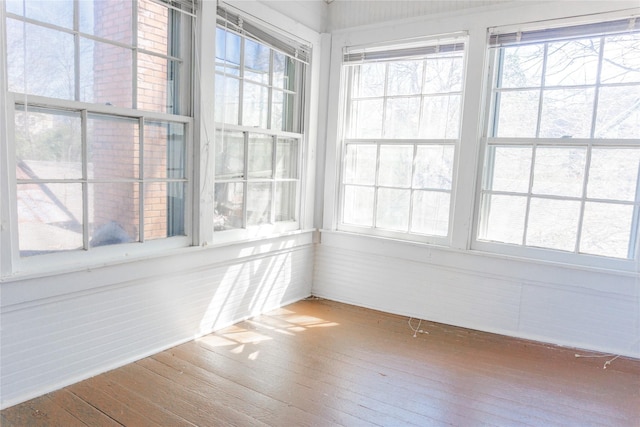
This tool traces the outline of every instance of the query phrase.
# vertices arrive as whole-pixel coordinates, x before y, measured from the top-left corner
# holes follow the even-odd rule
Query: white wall
[[[593,1],[585,2],[551,2],[513,2],[464,11],[332,31],[331,74],[325,162],[323,228],[316,253],[313,294],[319,296],[389,312],[518,337],[610,353],[640,357],[640,283],[637,272],[617,272],[586,266],[580,267],[554,262],[530,261],[471,250],[475,190],[477,186],[479,137],[483,127],[481,123],[487,27],[514,24],[634,8],[639,13],[638,2]],[[463,113],[462,141],[455,182],[462,183],[454,194],[454,235],[450,248],[445,248],[337,232],[335,219],[340,147],[337,141],[339,116],[340,57],[343,47],[449,33],[467,31],[470,41]],[[376,22],[379,6],[375,6],[370,15],[359,2],[351,2],[350,8],[358,8],[365,16],[357,18],[359,23]],[[345,2],[337,0],[330,7],[339,6]],[[356,18],[342,17],[349,24]]]

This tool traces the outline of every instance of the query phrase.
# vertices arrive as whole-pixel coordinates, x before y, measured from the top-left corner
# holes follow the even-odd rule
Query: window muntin
[[[215,118],[217,122],[214,231],[240,230],[267,225],[288,229],[297,226],[299,211],[301,184],[300,158],[303,138],[303,89],[307,65],[303,60],[284,52],[280,43],[268,43],[255,35],[260,31],[243,21],[243,26],[254,30],[245,30],[225,13],[216,31],[216,75]]]
[[[512,40],[500,46],[500,35],[492,37],[490,53],[494,63],[490,115],[480,206],[478,240],[483,241],[624,259],[634,259],[636,254],[639,199],[638,188],[640,152],[640,31],[629,29],[629,20],[624,20],[616,32],[602,31],[617,23],[593,24],[589,26],[550,30],[554,37],[544,37],[523,31],[520,42]]]
[[[7,74],[10,97],[15,103],[11,109],[15,144],[17,253],[22,257],[93,248],[121,243],[142,242],[187,235],[187,199],[190,183],[187,155],[189,144],[188,134],[190,101],[186,69],[190,53],[190,17],[174,8],[147,0],[131,2],[36,2],[10,1],[6,2]]]
[[[449,233],[455,155],[460,136],[461,109],[464,68],[464,41],[460,40],[443,40],[406,48],[401,46],[373,52],[362,49],[347,50],[344,57],[345,93],[346,98],[340,198],[339,229],[417,240],[444,242]]]

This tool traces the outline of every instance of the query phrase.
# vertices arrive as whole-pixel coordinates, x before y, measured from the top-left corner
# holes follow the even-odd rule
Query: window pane
[[[124,183],[103,183],[89,184],[89,208],[90,246],[93,247],[140,241],[138,231],[140,226],[139,221],[140,210],[139,203],[139,184],[134,182]]]
[[[239,108],[240,102],[239,93],[240,83],[238,79],[227,77],[217,74],[215,75],[215,121],[233,124],[238,124],[239,120]]]
[[[629,244],[632,222],[633,210],[633,206],[601,203],[593,203],[587,202],[585,206],[580,247],[580,252],[585,253],[621,258],[627,258],[629,255]]]
[[[180,64],[176,61],[168,60],[164,58],[146,54],[138,53],[137,87],[137,108],[140,109],[159,112],[166,112],[174,114],[181,114],[178,99],[180,94],[176,92],[178,85],[180,69]]]
[[[81,184],[72,184],[32,183],[30,184],[17,184],[17,207],[20,256],[29,256],[53,252],[82,249],[83,245],[82,222],[82,189]]]
[[[78,1],[79,11],[79,27],[81,32],[106,39],[128,44],[132,44],[132,15],[133,9],[131,0],[111,0],[107,1],[97,0],[85,1]]]
[[[502,73],[500,74],[497,86],[505,88],[515,88],[538,87],[541,85],[541,81],[544,52],[544,45],[540,44],[503,48],[500,51],[502,58]]]
[[[572,147],[538,147],[536,150],[532,193],[539,194],[569,196],[580,197],[582,195],[584,180],[584,174],[586,158],[586,148]]]
[[[597,76],[598,61],[600,46],[600,42],[599,38],[586,38],[577,40],[563,41],[548,44],[547,62],[545,76],[545,86],[561,86],[594,84]]]
[[[530,246],[534,246],[569,251],[574,251],[576,243],[578,221],[580,210],[580,202],[574,201],[532,198],[530,208],[526,243]]]
[[[376,145],[370,145],[350,144],[346,146],[345,161],[345,176],[343,181],[348,184],[375,185],[377,150]]]
[[[244,134],[241,132],[218,131],[218,136],[216,137],[215,170],[216,179],[235,179],[244,177]]]
[[[602,67],[600,81],[603,83],[615,83],[640,82],[640,51],[640,33],[628,34],[605,37]]]
[[[161,122],[146,122],[144,130],[144,176],[150,178],[186,178],[185,163],[185,145],[184,124],[179,123]]]
[[[482,201],[482,206],[481,210],[483,219],[486,223],[486,228],[479,234],[479,239],[507,243],[518,244],[522,244],[523,240],[524,228],[526,209],[526,197],[516,196],[490,195],[484,194]]]
[[[398,61],[389,63],[388,68],[387,96],[407,95],[420,94],[422,89],[423,69],[424,61]]]
[[[155,182],[145,184],[144,189],[144,240],[150,240],[159,239],[174,236],[185,235],[185,205],[184,190],[185,184],[180,182]]]
[[[640,137],[640,85],[633,86],[607,87],[600,87],[597,111],[595,138],[626,138],[636,139]]]
[[[423,89],[423,93],[430,94],[441,93],[458,92],[462,90],[463,68],[463,59],[460,55],[456,57],[451,57],[427,59],[425,73],[425,81]]]
[[[299,130],[295,123],[294,115],[296,110],[295,105],[295,99],[293,94],[288,94],[278,90],[273,90],[272,93],[271,129],[293,132],[298,132]]]
[[[132,50],[92,40],[80,38],[80,101],[90,102],[129,108],[133,107],[133,76],[132,65],[133,57]]]
[[[286,139],[278,138],[277,142],[276,163],[276,178],[287,178],[291,179],[298,178],[298,140],[294,139]]]
[[[425,97],[423,101],[423,108],[422,117],[420,121],[420,137],[431,139],[457,139],[459,136],[461,95],[448,95],[446,96],[433,96]]]
[[[296,209],[296,182],[276,182],[275,215],[275,221],[279,222],[288,221],[295,221],[296,217],[295,209]]]
[[[401,231],[407,231],[409,223],[409,215],[411,190],[403,190],[383,188],[378,188],[378,194],[376,220],[376,227],[390,230]]]
[[[386,64],[382,63],[370,63],[368,64],[363,64],[357,67],[354,72],[355,77],[353,87],[353,92],[352,94],[354,98],[369,97],[384,97]]]
[[[637,196],[638,175],[640,166],[640,150],[636,149],[614,148],[593,148],[591,152],[591,157],[587,190],[587,195],[589,198],[634,201]]]
[[[138,120],[96,115],[89,115],[88,124],[88,149],[89,157],[88,162],[89,178],[98,179],[127,178],[139,178],[139,124]]]
[[[455,149],[453,145],[429,145],[427,146],[418,146],[415,162],[415,172],[413,180],[413,188],[443,189],[448,190],[452,188],[453,163]]]
[[[267,87],[245,82],[244,81],[243,104],[243,109],[242,124],[246,126],[253,126],[267,129],[267,117],[269,104],[268,99],[268,93],[269,91]]]
[[[269,136],[250,134],[249,138],[248,153],[248,178],[273,178],[273,138]]]
[[[401,187],[409,187],[411,184],[411,180],[413,157],[413,145],[381,145],[380,151],[378,185],[382,186]]]
[[[239,76],[240,57],[241,45],[241,39],[239,35],[217,28],[216,31],[216,61],[217,65],[216,70],[221,71]]]
[[[414,195],[411,227],[411,231],[416,233],[439,236],[446,236],[448,232],[450,205],[450,194],[446,192],[414,191]]]
[[[420,97],[412,97],[410,98],[392,98],[387,100],[384,128],[384,138],[416,138],[418,135],[418,127],[420,111]]]
[[[171,13],[169,9],[164,6],[149,0],[138,0],[138,4],[137,43],[139,48],[165,55],[172,54],[169,50],[169,30],[171,22],[170,17]]]
[[[374,189],[375,188],[346,185],[344,189],[343,223],[347,224],[366,226],[372,227],[373,223]]]
[[[591,127],[593,107],[594,89],[558,89],[556,90],[545,90],[543,94],[543,102],[540,127],[540,137],[547,138],[589,138],[591,133]]]
[[[497,94],[496,117],[496,128],[494,136],[501,137],[527,137],[531,138],[536,137],[539,97],[539,90],[526,90],[524,91],[518,91],[502,92]]]
[[[291,91],[295,91],[296,75],[296,66],[295,62],[292,58],[277,51],[273,51],[273,87],[275,88],[287,90]]]
[[[530,172],[532,157],[532,147],[500,146],[491,146],[488,148],[487,161],[487,175],[485,176],[484,189],[496,191],[521,192],[528,192],[529,188]]]
[[[382,132],[383,100],[379,99],[372,100],[352,101],[351,106],[350,138],[380,138]]]
[[[49,110],[30,107],[25,111],[23,107],[17,105],[15,115],[15,125],[16,175],[17,179],[77,179],[82,178],[81,119],[79,113]]]
[[[247,204],[247,226],[265,224],[271,222],[272,185],[270,182],[269,182],[263,183],[248,183]]]
[[[215,206],[214,217],[214,231],[242,228],[243,227],[244,183],[216,183],[214,191]]]
[[[17,92],[63,99],[75,99],[75,83],[74,40],[73,35],[34,25],[25,23],[23,29],[23,23],[7,17],[7,62],[9,91]],[[23,35],[23,30],[26,34],[26,47]]]
[[[73,0],[8,0],[6,4],[8,12],[27,17],[28,18],[62,27],[73,28]]]
[[[264,84],[269,84],[270,49],[266,46],[249,39],[245,39],[245,44],[244,57],[245,61],[244,66],[244,78]]]

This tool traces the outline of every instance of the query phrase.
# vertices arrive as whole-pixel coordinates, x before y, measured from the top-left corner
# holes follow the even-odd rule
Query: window
[[[187,245],[190,180],[189,143],[191,104],[190,88],[191,35],[191,11],[186,2],[158,2],[150,0],[118,1],[42,1],[6,0],[6,35],[7,93],[2,95],[9,99],[10,145],[15,151],[15,198],[13,229],[17,229],[17,247],[11,250],[22,258],[68,251],[92,251],[100,246],[178,238],[179,246]]]
[[[494,30],[490,37],[490,50],[493,66],[491,99],[481,196],[478,236],[480,242],[506,243],[514,246],[538,248],[623,259],[634,259],[636,255],[640,196],[638,183],[640,159],[640,25],[633,20],[625,20],[513,33]]]
[[[445,242],[449,235],[455,159],[460,137],[461,110],[465,61],[464,36],[375,48],[347,48],[343,60],[345,109],[342,152],[343,166],[340,185],[339,229],[349,231],[418,240]]]
[[[299,228],[301,178],[301,154],[304,141],[304,91],[309,47],[257,26],[220,7],[216,35],[216,75],[215,98],[216,142],[214,230],[218,232],[235,230],[239,231],[266,227],[272,230],[291,230]]]

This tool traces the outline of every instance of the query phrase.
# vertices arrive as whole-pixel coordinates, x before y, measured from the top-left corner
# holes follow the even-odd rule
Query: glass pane
[[[580,252],[585,253],[620,258],[629,258],[629,252],[630,236],[632,229],[633,206],[601,203],[594,203],[586,202],[585,207],[580,246]]]
[[[601,75],[600,79],[601,83],[615,83],[640,82],[640,56],[638,53],[640,50],[640,34],[636,32],[630,34],[610,36],[605,38]]]
[[[171,18],[171,14],[168,8],[162,5],[149,0],[138,0],[137,44],[139,48],[165,55],[173,54],[170,50],[169,30]]]
[[[128,44],[132,44],[132,17],[133,9],[131,0],[111,0],[107,1],[95,0],[89,1],[79,1],[79,27],[81,32],[102,38]]]
[[[185,125],[180,123],[160,122],[145,122],[144,135],[144,176],[150,178],[186,178],[185,163]]]
[[[216,137],[215,170],[215,175],[217,179],[235,179],[244,177],[244,134],[241,132],[218,131],[218,136]]]
[[[215,112],[215,122],[234,124],[239,124],[239,110],[240,102],[239,93],[240,83],[238,79],[227,77],[217,74],[215,75],[215,104],[214,108]]]
[[[276,185],[275,214],[275,222],[291,221],[295,221],[296,217],[296,182],[277,182]]]
[[[270,136],[266,136],[254,134],[249,134],[248,155],[248,178],[272,178],[273,174],[273,138]]]
[[[497,191],[520,192],[529,192],[529,186],[532,155],[532,147],[503,146],[488,146],[486,165],[486,173],[483,188],[489,190]]]
[[[381,145],[380,150],[378,185],[382,186],[401,187],[409,187],[411,184],[411,180],[413,157],[413,145]]]
[[[71,184],[31,183],[31,184],[17,184],[17,207],[20,256],[29,256],[47,253],[77,249],[83,249],[82,212],[82,188],[80,184]]]
[[[589,138],[591,133],[591,127],[593,107],[594,89],[558,89],[556,90],[545,90],[543,94],[543,101],[540,128],[540,137],[545,138]]]
[[[276,178],[285,178],[294,179],[298,177],[298,140],[294,139],[284,139],[278,138],[277,142],[276,159]]]
[[[138,53],[137,87],[137,108],[140,109],[159,112],[165,112],[175,114],[180,114],[179,101],[178,97],[180,94],[176,92],[178,88],[180,65],[177,61],[172,61],[156,56]]]
[[[586,148],[574,147],[538,147],[536,150],[534,171],[533,186],[532,193],[539,194],[581,197],[583,190],[585,165],[586,159]]]
[[[216,28],[216,72],[220,72],[229,75],[240,76],[240,62],[241,38],[237,35],[219,28]]]
[[[449,95],[447,96],[433,96],[425,97],[423,101],[423,108],[422,117],[420,121],[420,138],[435,139],[457,139],[459,136],[461,97],[461,95]]]
[[[343,222],[347,224],[372,227],[373,223],[374,188],[368,187],[362,187],[347,185],[344,188]]]
[[[393,98],[387,99],[384,129],[384,138],[417,138],[418,134],[418,127],[420,111],[420,97],[411,97],[409,98]]]
[[[591,157],[587,190],[587,197],[599,199],[608,199],[632,201],[636,200],[637,194],[638,175],[640,166],[640,150],[636,149],[612,148],[593,148],[591,152]]]
[[[399,61],[389,63],[388,70],[387,96],[406,95],[421,94],[424,62],[421,60],[419,61]]]
[[[287,90],[291,91],[295,91],[295,84],[296,68],[294,59],[277,51],[273,51],[274,70],[273,71],[273,87],[275,88]]]
[[[371,100],[353,101],[351,104],[351,119],[349,136],[353,138],[380,138],[382,133],[383,100]]]
[[[385,79],[386,63],[368,63],[354,68],[353,98],[370,97],[382,97],[385,93]]]
[[[376,227],[386,229],[398,231],[407,231],[409,223],[409,215],[411,190],[405,190],[391,189],[383,188],[378,188],[378,194],[376,220]]]
[[[376,145],[370,145],[350,144],[346,146],[345,161],[345,176],[343,181],[348,184],[374,185],[376,176],[376,167],[377,149]]]
[[[30,24],[24,24],[24,29],[22,22],[7,18],[7,65],[9,90],[11,91],[62,99],[75,99],[75,82],[74,39],[73,35],[50,29]],[[26,34],[26,47],[25,43],[23,30]]]
[[[454,153],[455,149],[453,145],[428,145],[428,146],[418,146],[415,162],[415,172],[413,180],[413,188],[451,189],[452,184]]]
[[[530,206],[526,244],[532,246],[569,251],[574,251],[576,243],[579,214],[580,214],[580,202],[574,201],[532,198]]]
[[[600,42],[599,38],[587,38],[578,40],[562,41],[548,44],[547,62],[545,76],[545,86],[561,86],[594,84],[597,76],[598,61],[600,46]]]
[[[216,183],[214,191],[215,206],[214,215],[214,231],[243,228],[243,209],[244,183]]]
[[[482,200],[481,215],[481,222],[486,224],[485,229],[480,232],[479,239],[521,245],[523,241],[524,228],[526,209],[526,197],[516,196],[490,195],[484,195]]]
[[[273,90],[272,93],[271,129],[280,130],[291,132],[298,132],[300,127],[295,124],[294,115],[296,110],[295,107],[295,99],[293,94],[287,94],[277,90]]]
[[[423,93],[430,94],[440,93],[459,92],[462,90],[463,69],[463,59],[460,55],[455,57],[451,57],[427,59],[425,73],[425,81],[423,89]]]
[[[15,118],[16,179],[75,179],[82,178],[81,118],[79,113],[49,110],[30,107],[25,112],[24,107],[16,106]]]
[[[271,222],[272,185],[269,181],[265,183],[248,183],[247,204],[247,226],[266,224]]]
[[[245,39],[244,62],[244,78],[264,84],[269,84],[269,78],[270,56],[271,49],[264,45],[249,39]]]
[[[88,139],[88,162],[89,178],[98,179],[127,178],[139,178],[139,124],[138,120],[96,115],[89,115],[87,127]]]
[[[537,87],[541,85],[542,68],[544,55],[544,44],[535,44],[515,47],[502,48],[500,52],[502,56],[502,71],[499,77],[497,86],[505,88],[514,88]]]
[[[414,191],[414,195],[411,226],[411,231],[416,233],[439,236],[446,236],[448,232],[450,205],[450,194],[445,192]]]
[[[604,138],[637,139],[640,135],[640,85],[633,86],[607,87],[600,87],[597,111],[595,138]]]
[[[269,103],[269,99],[268,95],[269,91],[267,87],[245,82],[244,81],[243,104],[243,109],[242,124],[246,126],[253,126],[266,129],[267,127],[267,118]]]
[[[93,247],[140,241],[138,231],[140,226],[139,221],[140,210],[139,205],[139,184],[131,182],[123,183],[105,183],[89,184],[89,208],[90,246]]]
[[[73,0],[8,0],[6,4],[8,12],[27,17],[28,18],[62,27],[73,28]]]
[[[180,182],[157,182],[144,184],[144,238],[146,241],[181,235],[185,235],[185,184]]]
[[[536,137],[539,97],[539,90],[527,90],[525,91],[516,91],[502,92],[497,94],[496,108],[495,112],[496,116],[496,128],[494,136],[501,137],[527,137],[531,138]]]
[[[128,108],[133,107],[133,91],[132,50],[109,44],[97,42],[92,40],[80,38],[80,100],[86,102],[97,103]]]

